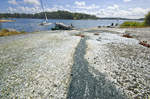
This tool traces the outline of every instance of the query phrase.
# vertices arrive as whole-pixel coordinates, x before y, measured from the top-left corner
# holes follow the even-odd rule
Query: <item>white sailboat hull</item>
[[[41,23],[38,25],[45,26],[52,25],[52,23],[49,23],[45,22],[47,23],[44,22],[42,23]]]

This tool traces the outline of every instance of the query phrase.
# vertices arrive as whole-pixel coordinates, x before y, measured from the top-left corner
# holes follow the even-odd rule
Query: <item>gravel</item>
[[[67,33],[64,31],[60,31],[55,33],[46,31],[48,32],[43,32],[30,34],[5,37],[0,38],[0,92],[0,98],[3,99],[10,99],[12,98],[27,99],[31,98],[36,99],[65,99],[66,97],[69,81],[70,83],[70,77],[71,69],[73,62],[73,57],[72,57],[75,51],[75,49],[80,40],[80,38],[79,37],[71,36]]]
[[[67,99],[65,98],[72,99],[83,97],[81,98],[91,99],[91,97],[94,99],[149,99],[150,97],[150,48],[145,47],[139,44],[139,42],[145,40],[149,43],[150,35],[149,28],[140,29],[136,29],[104,28],[94,28],[92,29],[85,29],[69,31],[49,31],[33,33],[22,35],[11,36],[5,37],[0,37],[0,99],[13,99],[17,98],[22,99]],[[122,38],[123,34],[130,34],[134,38],[127,38],[123,37]],[[85,35],[86,39],[76,36],[78,34]]]
[[[116,90],[117,88],[123,96],[124,94],[127,98],[131,99],[135,98],[136,99],[149,99],[150,97],[150,49],[139,45],[139,40],[136,39],[138,38],[126,38],[122,37],[121,33],[116,32],[115,34],[111,32],[108,32],[104,31],[106,32],[101,32],[99,36],[90,36],[90,39],[86,41],[88,46],[87,51],[85,57],[88,61],[90,66],[89,65],[89,70],[93,75],[97,76],[95,72],[91,69],[93,68],[97,70],[101,73],[105,75],[106,75],[106,77],[112,84],[116,86]],[[92,35],[91,32],[90,35]]]

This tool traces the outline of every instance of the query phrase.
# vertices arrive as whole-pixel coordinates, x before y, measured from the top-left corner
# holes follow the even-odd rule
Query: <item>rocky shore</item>
[[[99,32],[99,36],[90,36],[90,38],[87,42],[88,47],[87,50],[86,58],[90,64],[89,69],[90,72],[97,77],[100,75],[96,75],[92,68],[94,68],[105,75],[106,76],[106,80],[109,80],[116,88],[118,90],[128,98],[131,99],[149,99],[150,97],[150,81],[149,77],[150,73],[150,49],[139,44],[141,40],[149,41],[150,32],[146,31],[150,28],[148,28],[143,31],[140,31],[143,29],[117,29],[114,31],[111,29],[110,31],[109,29],[105,30],[102,29],[103,32]],[[121,36],[126,33],[128,33],[127,32],[134,37],[132,38],[127,38]],[[108,86],[107,84],[106,87]]]
[[[144,46],[139,44],[142,41],[146,41],[147,44],[150,44],[150,28],[133,29],[117,28],[94,28],[90,29],[86,29],[67,31],[48,31],[4,37],[0,37],[0,98],[3,99],[17,98],[22,99],[76,99],[118,99],[149,99],[150,97],[150,48]],[[123,36],[125,33],[133,37],[129,38]]]

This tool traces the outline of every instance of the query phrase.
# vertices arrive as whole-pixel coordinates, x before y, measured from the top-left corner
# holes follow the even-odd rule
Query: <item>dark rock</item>
[[[54,87],[57,87],[56,83],[55,85],[54,83]]]
[[[73,76],[72,72],[71,75],[72,76]]]

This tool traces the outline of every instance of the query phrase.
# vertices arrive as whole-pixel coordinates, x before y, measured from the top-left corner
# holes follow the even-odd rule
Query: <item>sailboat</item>
[[[45,12],[42,0],[40,0],[41,2],[41,6],[43,10],[43,12],[45,15],[45,21],[44,21],[38,25],[44,26],[51,25],[53,23],[48,23],[48,20],[46,12]]]

